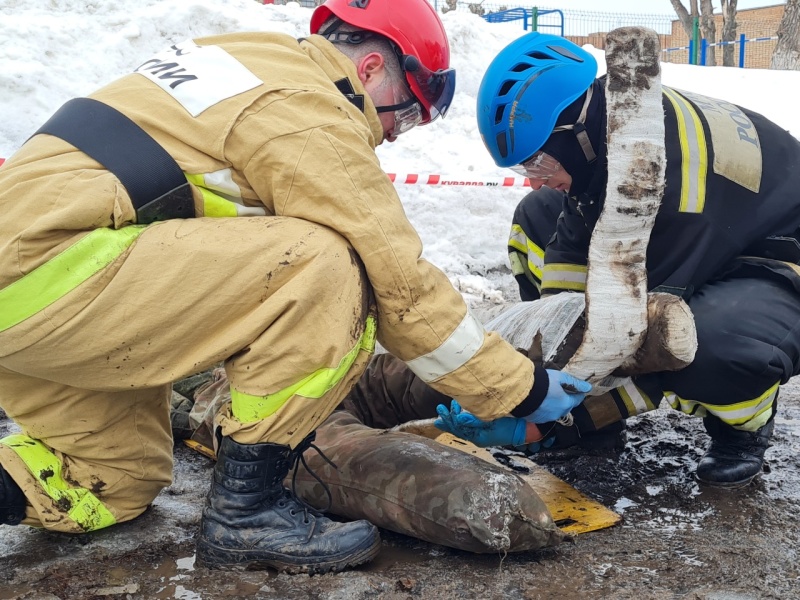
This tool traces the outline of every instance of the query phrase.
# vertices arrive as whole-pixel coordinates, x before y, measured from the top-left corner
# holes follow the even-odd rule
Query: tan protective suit
[[[171,382],[224,360],[234,400],[221,415],[222,431],[240,443],[269,442],[294,446],[328,416],[364,370],[377,339],[431,385],[485,419],[505,415],[526,397],[533,383],[533,365],[498,336],[485,332],[443,273],[421,258],[422,246],[373,150],[382,140],[382,126],[350,60],[317,35],[300,42],[281,34],[256,33],[220,36],[177,45],[91,96],[131,117],[173,156],[193,186],[198,218],[138,225],[127,192],[112,173],[62,140],[44,134],[33,137],[0,170],[0,404],[24,431],[0,441],[0,463],[23,489],[30,504],[26,523],[64,531],[87,531],[136,517],[171,479],[172,454],[168,396]],[[366,102],[362,113],[333,83],[346,78]]]

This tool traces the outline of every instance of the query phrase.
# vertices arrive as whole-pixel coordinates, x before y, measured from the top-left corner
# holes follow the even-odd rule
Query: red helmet
[[[315,9],[311,19],[310,30],[312,34],[318,34],[323,23],[331,16],[337,17],[349,25],[379,34],[394,42],[410,88],[422,106],[424,115],[421,123],[425,124],[445,115],[452,101],[455,88],[455,70],[449,67],[450,57],[449,43],[442,22],[428,0],[327,0]]]

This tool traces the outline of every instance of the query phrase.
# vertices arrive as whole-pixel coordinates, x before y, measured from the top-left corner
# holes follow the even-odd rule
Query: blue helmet
[[[575,44],[560,36],[533,32],[519,38],[507,46],[494,58],[483,77],[477,96],[477,113],[478,127],[484,143],[498,166],[509,167],[525,161],[539,150],[552,133],[560,113],[591,87],[597,72],[597,63],[592,55]]]

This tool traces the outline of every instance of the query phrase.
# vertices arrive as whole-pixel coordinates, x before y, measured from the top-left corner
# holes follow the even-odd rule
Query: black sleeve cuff
[[[534,365],[534,382],[531,390],[527,397],[517,406],[511,412],[512,416],[520,418],[526,417],[535,411],[542,403],[547,393],[549,385],[549,376],[545,368],[539,365]]]

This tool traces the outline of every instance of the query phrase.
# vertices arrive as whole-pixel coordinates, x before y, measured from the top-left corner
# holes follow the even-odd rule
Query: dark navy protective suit
[[[764,425],[772,416],[779,386],[800,371],[800,243],[800,141],[761,115],[724,101],[663,87],[667,186],[649,243],[647,255],[648,290],[681,295],[691,308],[697,325],[698,348],[694,363],[682,370],[637,377],[629,388],[614,391],[622,417],[652,409],[664,395],[677,410],[702,416],[710,414],[739,429],[752,431]],[[571,197],[546,188],[528,195],[516,209],[509,244],[510,261],[524,301],[548,294],[585,290],[587,256],[591,233],[602,211],[607,172],[598,167],[591,181]],[[605,148],[600,149],[598,161],[605,161]]]

